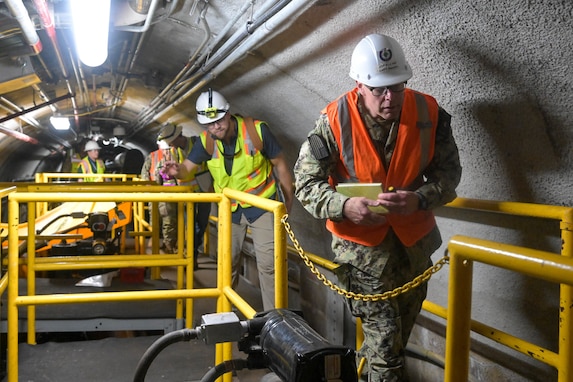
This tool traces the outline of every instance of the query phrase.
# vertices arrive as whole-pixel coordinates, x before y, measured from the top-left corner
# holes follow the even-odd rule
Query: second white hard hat
[[[380,87],[393,85],[405,82],[412,77],[412,71],[410,66],[405,57],[403,50],[396,40],[389,36],[377,34],[372,34],[363,38],[357,45],[354,50],[352,55],[349,75],[353,79],[371,87]]]

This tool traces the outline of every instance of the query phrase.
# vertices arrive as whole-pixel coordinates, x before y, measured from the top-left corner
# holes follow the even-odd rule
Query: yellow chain
[[[281,221],[293,244],[300,257],[315,276],[332,290],[345,297],[350,298],[355,300],[372,301],[386,300],[397,296],[419,286],[430,279],[432,275],[438,272],[449,260],[449,256],[445,255],[437,263],[409,282],[393,290],[378,294],[368,294],[364,295],[345,290],[336,285],[325,277],[315,266],[305,253],[295,236],[287,220],[289,214],[285,214],[282,218]]]

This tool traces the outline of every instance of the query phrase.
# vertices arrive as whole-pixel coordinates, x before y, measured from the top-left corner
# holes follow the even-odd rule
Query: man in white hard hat
[[[105,173],[106,168],[104,163],[99,157],[99,153],[101,149],[100,145],[95,141],[91,140],[86,143],[84,150],[87,155],[80,161],[77,172],[84,174],[101,174]],[[80,178],[79,181],[94,182],[99,181],[103,181],[103,178],[91,177],[84,178]]]
[[[192,147],[196,137],[186,137],[183,133],[182,126],[168,122],[162,128],[158,136],[158,142],[169,145],[172,155],[171,160],[177,163],[182,163],[187,157]],[[198,261],[199,249],[203,242],[203,237],[208,223],[211,207],[211,203],[196,203],[194,220],[195,224],[194,237],[194,260],[195,270],[198,266]],[[206,171],[206,165],[200,164],[192,171],[188,172],[185,177],[177,179],[160,170],[159,176],[165,180],[169,179],[174,181],[178,184],[191,186],[193,192],[208,192],[212,189],[202,189],[196,177],[196,175]],[[168,225],[176,234],[177,230],[177,203],[164,203],[165,210],[160,212],[168,221]],[[168,250],[175,249],[175,243],[170,239],[167,243]]]
[[[179,177],[194,169],[198,163],[206,162],[213,179],[215,192],[220,192],[226,187],[270,199],[279,199],[281,190],[286,208],[290,211],[293,199],[292,173],[285,160],[281,147],[265,122],[231,114],[229,103],[219,92],[209,89],[198,97],[196,104],[197,121],[206,128],[196,142],[186,160],[179,166],[173,166],[171,171]],[[273,217],[271,213],[243,202],[232,200],[232,217],[233,227],[232,231],[233,287],[238,284],[242,245],[249,227],[253,240],[264,310],[274,309],[274,244]],[[276,183],[277,178],[280,186]]]
[[[333,234],[332,248],[339,267],[336,271],[340,287],[361,296],[382,294],[402,286],[421,274],[432,265],[430,255],[441,246],[441,237],[431,210],[453,200],[461,175],[458,150],[452,135],[449,114],[441,108],[433,97],[407,88],[406,83],[412,76],[412,71],[398,42],[389,36],[373,34],[365,37],[355,46],[350,63],[350,76],[355,82],[354,88],[326,106],[302,146],[294,169],[296,195],[306,210],[316,218],[327,219],[326,227]],[[427,282],[423,283],[395,297],[374,301],[366,299],[345,299],[352,314],[362,320],[364,341],[358,355],[368,363],[360,377],[364,381],[404,381],[404,350],[426,294]],[[337,191],[337,185],[342,183],[380,183],[380,191],[374,199],[357,196],[347,196]]]

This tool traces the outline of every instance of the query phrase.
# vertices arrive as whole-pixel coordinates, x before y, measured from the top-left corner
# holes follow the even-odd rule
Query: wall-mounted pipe
[[[46,0],[34,0],[34,4],[41,19],[42,25],[46,30],[52,44],[64,79],[66,83],[66,86],[69,94],[73,94],[75,93],[69,80],[69,76],[68,71],[64,63],[59,45],[56,36],[55,27],[49,12]],[[77,104],[74,96],[71,96],[71,99],[76,125],[79,124]]]
[[[16,113],[7,116],[2,118],[0,118],[0,123],[2,123],[12,119],[23,115],[28,113],[39,109],[57,102],[73,97],[73,95],[71,94],[67,94],[62,96],[54,98],[53,99],[46,102],[27,109],[24,109]]]
[[[116,30],[131,32],[141,33],[147,31],[154,21],[153,19],[158,6],[159,0],[151,0],[147,14],[146,18],[143,25],[139,26],[116,26]],[[177,5],[178,0],[173,0],[170,9],[168,13],[170,15]]]
[[[257,46],[272,32],[282,25],[286,21],[293,21],[292,16],[313,5],[315,1],[301,0],[292,0],[265,22],[263,26],[254,31],[250,38],[246,39],[240,46],[229,54],[215,67],[209,72],[204,75],[200,80],[196,82],[194,86],[178,99],[156,114],[152,119],[158,120],[168,111],[174,108],[180,104],[186,99],[212,80],[220,73],[245,56],[249,50]]]
[[[233,36],[226,41],[224,45],[204,64],[208,67],[201,67],[201,72],[190,78],[179,83],[178,86],[183,85],[183,87],[175,90],[176,84],[174,84],[175,80],[170,84],[159,95],[163,98],[168,91],[174,90],[178,93],[170,96],[169,102],[176,102],[178,97],[202,74],[214,67],[228,54],[239,45],[243,40],[249,36],[249,33],[245,34],[240,28]],[[256,11],[251,20],[258,20],[255,22],[250,22],[251,27],[260,25],[274,15],[288,4],[291,0],[269,0],[263,4],[261,8]],[[132,135],[148,124],[150,120],[157,119],[157,116],[153,116],[161,106],[160,102],[163,99],[158,96],[153,101],[150,106],[140,113],[136,123],[131,134]],[[177,78],[183,78],[189,74],[192,70],[203,64],[203,62],[211,53],[212,48],[223,38],[225,34],[219,33],[219,37],[209,45],[203,55],[191,65],[189,61],[183,71],[178,74]],[[224,30],[228,31],[235,23],[252,5],[251,1],[247,0],[237,15],[225,26]],[[194,87],[195,90],[205,84],[200,81],[199,85]],[[171,109],[168,105],[167,109]]]
[[[26,41],[30,46],[34,54],[39,54],[42,50],[42,44],[40,39],[35,29],[34,25],[29,16],[28,12],[23,3],[22,0],[4,0],[13,16],[19,23]]]

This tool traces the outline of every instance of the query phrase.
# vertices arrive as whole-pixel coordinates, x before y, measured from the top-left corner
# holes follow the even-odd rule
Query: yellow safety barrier
[[[562,280],[560,301],[561,305],[560,315],[559,356],[555,353],[477,321],[469,319],[467,324],[472,331],[510,348],[517,349],[522,353],[558,369],[559,382],[573,382],[573,373],[571,369],[570,361],[573,354],[573,315],[571,311],[573,305],[571,281],[573,277]],[[568,265],[573,257],[573,208],[556,206],[540,205],[525,203],[489,201],[472,199],[458,198],[445,208],[466,209],[519,216],[556,220],[560,221],[561,238],[563,243],[561,255],[551,254],[551,259],[563,259]],[[467,380],[467,363],[458,363],[460,354],[466,354],[458,352],[457,345],[446,360],[450,362],[450,371],[454,375],[448,381],[460,381]],[[453,313],[445,308],[430,301],[424,301],[422,309],[430,313],[447,320],[448,325],[452,323],[448,317],[455,316],[459,318],[459,313]],[[331,271],[335,269],[338,265],[317,255],[306,252],[304,253],[314,264],[319,265]],[[508,246],[515,249],[520,256],[524,256],[528,261],[532,261],[529,256],[535,257],[538,253],[527,248]],[[480,241],[485,246],[483,250],[497,254],[498,249],[505,244]],[[360,348],[363,340],[360,320],[357,318],[356,337],[356,349]],[[467,305],[467,297],[463,296],[462,303],[452,302],[459,309],[470,309]],[[450,301],[453,301],[452,294],[460,288],[450,285]],[[297,248],[288,246],[289,253],[297,254]],[[533,262],[534,266],[544,267],[546,263],[538,264]],[[457,329],[451,329],[451,333],[457,333]],[[468,279],[467,275],[460,278],[464,280]],[[460,245],[457,237],[456,245]],[[455,361],[451,355],[456,355]],[[451,370],[455,365],[456,371]],[[549,271],[545,267],[543,272]],[[464,286],[471,290],[471,286]],[[449,333],[448,340],[452,338]],[[531,272],[521,272],[527,274]]]
[[[573,259],[551,253],[483,240],[461,236],[455,236],[450,241],[448,246],[450,253],[450,273],[448,293],[450,307],[447,313],[445,381],[452,382],[468,381],[471,316],[472,268],[475,261],[510,270],[555,283],[573,285]],[[561,347],[558,354],[546,349],[521,341],[518,346],[513,346],[520,351],[557,368],[560,382],[571,381],[570,368],[571,359],[567,351],[567,346]],[[561,322],[560,338],[563,345],[567,345],[571,342],[571,338],[568,334],[572,328],[566,328]],[[562,299],[561,304],[561,318],[571,314],[571,304],[565,305]]]
[[[446,371],[445,380],[449,382],[466,381],[468,377],[469,359],[469,329],[510,348],[516,349],[529,356],[556,368],[559,382],[573,382],[573,372],[571,362],[573,355],[573,288],[572,283],[573,261],[573,208],[556,206],[512,202],[490,201],[458,198],[446,207],[476,210],[519,216],[556,220],[560,222],[562,246],[560,255],[514,246],[472,238],[456,237],[451,239],[448,247],[452,257],[450,270],[449,297],[451,308],[446,312],[447,326],[446,351]],[[482,262],[560,284],[559,341],[559,354],[555,353],[472,320],[469,315],[471,310],[471,297],[467,297],[471,290],[471,267],[473,260]],[[444,310],[437,306],[425,302],[424,307],[443,317]]]
[[[183,305],[185,300],[185,326],[190,328],[192,324],[192,302],[194,298],[217,298],[217,312],[229,312],[234,304],[249,319],[257,312],[231,288],[231,199],[241,200],[274,213],[275,226],[275,307],[285,309],[288,299],[286,244],[286,235],[281,224],[281,219],[287,211],[282,203],[227,189],[220,194],[168,192],[164,186],[146,186],[144,193],[140,186],[108,185],[113,191],[98,186],[98,192],[87,192],[84,187],[94,187],[93,183],[87,186],[82,184],[83,191],[64,192],[53,190],[42,192],[7,192],[8,204],[8,270],[7,277],[8,301],[7,305],[8,335],[8,382],[16,382],[18,378],[18,307],[28,307],[28,343],[35,344],[35,305],[120,301],[172,299],[178,299],[176,317],[182,317]],[[187,238],[186,254],[182,245],[177,254],[171,255],[152,254],[89,256],[72,256],[64,258],[35,257],[36,230],[35,226],[36,216],[35,212],[37,203],[57,203],[83,201],[99,202],[131,202],[135,205],[167,201],[179,203],[181,209],[185,203],[187,217],[192,220],[194,203],[218,203],[218,225],[217,288],[193,289],[193,224],[180,224],[179,239]],[[156,267],[160,266],[177,266],[177,290],[168,290],[61,294],[55,295],[35,295],[35,272],[53,270],[132,267]],[[19,210],[21,204],[28,204],[28,242],[26,259],[19,258],[18,244]],[[27,265],[28,294],[23,297],[18,294],[18,266],[23,263]],[[216,364],[232,358],[232,348],[230,343],[216,345]],[[230,382],[232,375],[225,375],[223,380]],[[148,192],[156,187],[161,188],[156,192]],[[0,289],[7,283],[2,279]],[[141,215],[141,211],[138,206],[137,213]]]

